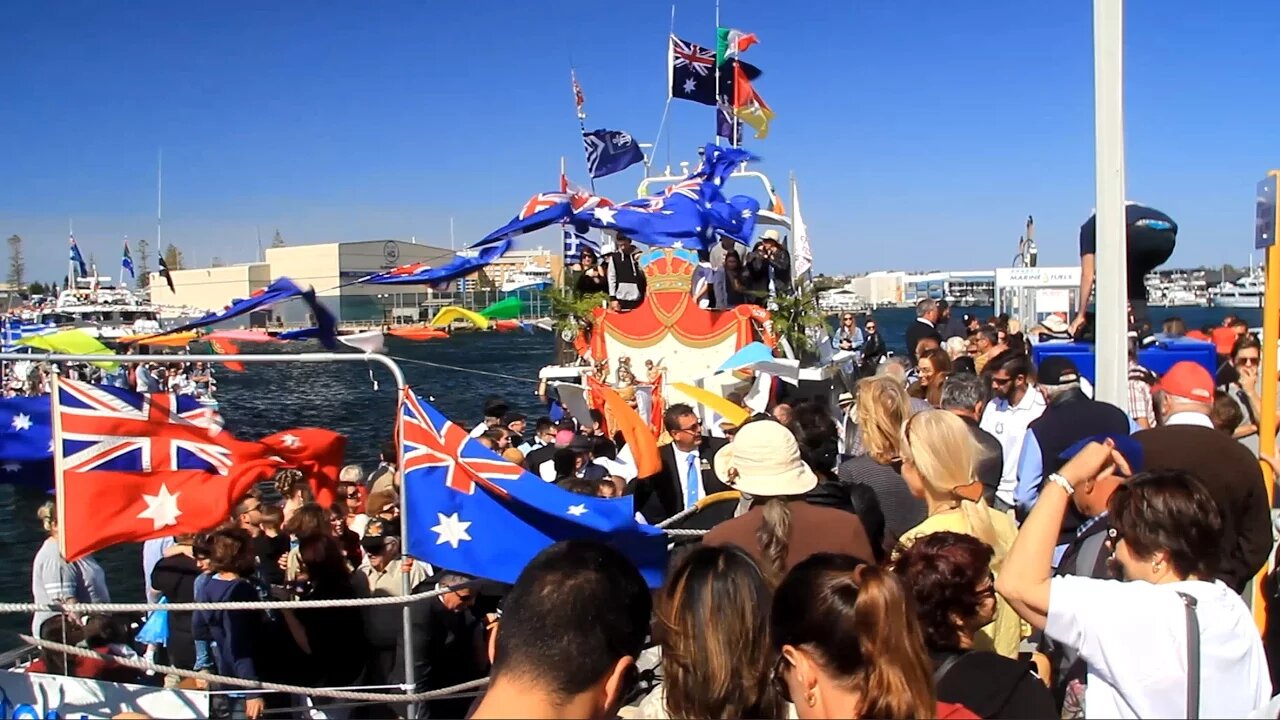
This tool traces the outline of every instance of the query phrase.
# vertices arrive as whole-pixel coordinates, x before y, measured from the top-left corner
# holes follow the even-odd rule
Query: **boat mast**
[[[157,222],[156,245],[156,252],[162,255],[164,254],[161,235],[162,231],[162,148],[158,152],[157,194]]]
[[[68,259],[67,290],[74,290],[75,286],[75,277],[76,264],[69,250]],[[73,219],[69,219],[69,245],[74,242],[74,236]]]

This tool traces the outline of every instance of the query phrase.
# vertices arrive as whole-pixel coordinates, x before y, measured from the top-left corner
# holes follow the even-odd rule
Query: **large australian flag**
[[[661,585],[666,563],[667,542],[662,530],[636,523],[632,497],[605,499],[574,494],[548,483],[486,448],[407,388],[402,399],[403,486],[403,512],[409,554],[441,568],[512,584],[524,567],[539,551],[556,542],[573,539],[596,539],[615,546],[632,560],[653,588]]]

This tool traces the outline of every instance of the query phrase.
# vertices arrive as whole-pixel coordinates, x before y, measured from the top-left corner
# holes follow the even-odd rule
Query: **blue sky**
[[[460,247],[507,221],[531,193],[554,188],[562,154],[574,179],[585,180],[567,73],[572,58],[587,97],[588,126],[627,130],[648,143],[657,133],[665,99],[669,4],[548,2],[200,3],[11,0],[0,4],[8,51],[0,67],[0,234],[25,237],[29,277],[51,279],[64,273],[67,220],[74,217],[78,242],[113,269],[122,237],[155,239],[156,150],[164,150],[164,239],[180,246],[190,264],[253,260],[259,227],[265,244],[278,227],[289,244],[391,237],[447,245],[451,215]],[[1092,22],[1090,2],[934,2],[723,0],[722,23],[757,33],[761,41],[746,57],[766,71],[756,87],[778,113],[770,138],[747,144],[764,158],[761,166],[781,188],[795,172],[820,271],[994,267],[1008,263],[1027,214],[1035,215],[1043,265],[1073,261],[1079,225],[1093,208]],[[1280,161],[1275,37],[1280,36],[1280,3],[1129,0],[1126,18],[1126,117],[1129,197],[1164,209],[1182,224],[1175,265],[1246,261],[1252,242],[1253,184]],[[690,159],[715,128],[711,109],[675,101],[657,159]],[[676,7],[676,33],[696,43],[713,44],[714,4],[685,0]],[[641,172],[635,168],[600,183],[602,194],[632,197]],[[522,242],[556,246],[554,231]]]

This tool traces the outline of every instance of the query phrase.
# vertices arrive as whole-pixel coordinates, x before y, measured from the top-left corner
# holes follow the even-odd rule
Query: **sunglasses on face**
[[[1236,358],[1236,365],[1252,366],[1256,366],[1260,364],[1260,357],[1250,357],[1246,356]]]
[[[771,675],[771,680],[775,690],[782,699],[789,703],[791,702],[789,690],[785,677],[785,673],[790,664],[785,655],[779,654]]]

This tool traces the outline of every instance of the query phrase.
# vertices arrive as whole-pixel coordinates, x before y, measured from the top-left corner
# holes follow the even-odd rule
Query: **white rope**
[[[674,536],[701,536],[705,535],[710,531],[707,529],[675,529],[667,528],[663,530],[667,535]]]
[[[414,703],[449,696],[486,685],[489,678],[484,678],[428,692],[402,694],[361,692],[308,687],[258,681],[200,672],[170,666],[151,663],[139,658],[127,658],[98,653],[89,649],[42,640],[26,635],[18,635],[23,641],[47,650],[86,658],[103,660],[142,671],[148,671],[251,689],[318,697],[367,702]]]
[[[540,381],[536,379],[486,371],[476,369],[450,365],[439,363],[396,356],[388,356],[393,359],[402,362],[413,364],[417,364],[462,372],[465,372],[517,381],[526,382],[539,383]]]
[[[258,610],[357,607],[408,604],[422,601],[451,592],[463,585],[447,587],[407,596],[387,596],[363,598],[325,600],[263,601],[239,602],[139,603],[0,603],[0,613],[65,612],[77,614],[167,611],[184,612],[224,610]]]
[[[662,521],[657,524],[656,527],[661,528],[666,528],[670,525],[696,513],[701,509],[696,505],[695,505],[681,511]]]

